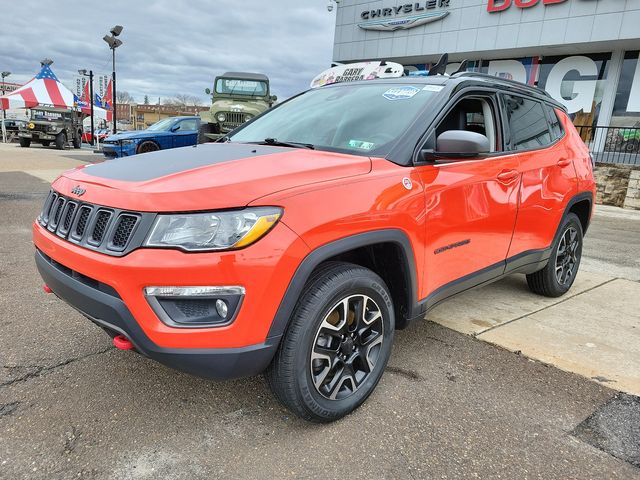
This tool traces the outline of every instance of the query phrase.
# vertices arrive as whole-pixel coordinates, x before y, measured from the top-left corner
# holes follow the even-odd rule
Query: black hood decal
[[[184,171],[234,160],[286,152],[292,150],[291,148],[244,144],[222,143],[210,143],[189,147],[172,149],[111,160],[85,167],[82,171],[87,174],[98,177],[115,180],[137,182],[148,181]]]

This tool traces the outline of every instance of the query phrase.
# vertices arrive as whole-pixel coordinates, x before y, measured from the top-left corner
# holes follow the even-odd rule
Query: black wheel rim
[[[384,340],[384,325],[382,312],[374,300],[367,296],[361,294],[347,297],[336,303],[325,317],[319,327],[314,340],[311,355],[311,377],[316,390],[322,396],[331,400],[341,400],[355,393],[370,376],[376,367]]]
[[[571,281],[575,274],[576,267],[579,259],[580,243],[577,229],[572,226],[566,229],[561,238],[556,254],[555,269],[556,279],[560,285],[566,285]]]
[[[157,148],[154,144],[150,143],[146,143],[141,146],[140,151],[142,153],[146,153],[151,152],[157,150]]]

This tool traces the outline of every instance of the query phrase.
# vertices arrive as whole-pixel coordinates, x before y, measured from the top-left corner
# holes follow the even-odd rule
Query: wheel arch
[[[416,304],[417,280],[415,258],[409,237],[400,229],[386,229],[362,233],[337,240],[319,247],[308,254],[299,265],[290,282],[277,310],[267,337],[268,338],[281,337],[287,329],[291,315],[308,280],[317,267],[328,261],[347,261],[370,269],[382,277],[389,288],[393,300],[396,317],[396,328],[403,328],[413,316]],[[389,257],[390,251],[394,254]]]
[[[579,218],[583,232],[583,236],[587,232],[590,222],[593,206],[593,196],[592,192],[581,192],[571,198],[565,207],[565,211],[560,223],[561,224],[563,219],[570,213],[574,213]],[[560,228],[559,224],[558,228]]]

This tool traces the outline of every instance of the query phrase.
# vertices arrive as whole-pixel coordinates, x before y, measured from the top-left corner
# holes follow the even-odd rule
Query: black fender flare
[[[416,304],[417,280],[415,257],[411,243],[408,237],[401,229],[385,229],[366,232],[343,238],[321,246],[310,252],[302,261],[294,274],[280,303],[267,336],[268,339],[281,337],[286,331],[291,316],[304,287],[315,268],[323,262],[337,255],[362,247],[385,243],[392,243],[400,247],[404,264],[405,280],[409,286],[406,300],[410,308],[408,314],[410,316]]]
[[[558,231],[563,221],[564,220],[574,205],[587,199],[589,203],[589,218],[587,222],[586,228],[584,228],[583,235],[586,235],[587,230],[590,223],[591,216],[593,212],[593,203],[594,205],[593,193],[590,191],[585,191],[578,193],[569,199],[565,208],[563,215],[557,228]]]

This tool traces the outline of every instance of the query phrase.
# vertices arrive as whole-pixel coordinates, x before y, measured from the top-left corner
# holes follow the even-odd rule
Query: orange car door
[[[552,107],[532,99],[513,95],[504,95],[502,99],[508,131],[510,150],[519,153],[522,178],[518,217],[508,257],[515,260],[509,264],[509,269],[519,266],[518,256],[526,260],[536,251],[545,250],[551,245],[563,213],[567,200],[577,192],[576,174],[569,152],[562,141],[563,133],[556,113]]]
[[[473,158],[439,158],[437,162],[416,167],[424,185],[426,208],[426,244],[424,290],[422,297],[428,297],[430,305],[447,296],[501,275],[503,271],[516,220],[518,194],[520,186],[519,155],[503,152],[502,131],[497,100],[494,96],[478,97],[482,107],[472,104],[463,112],[456,112],[454,106],[452,112],[458,124],[445,119],[440,123],[448,128],[470,130],[482,133],[482,121],[485,122],[484,130],[492,142],[491,153]],[[437,127],[435,137],[441,133],[442,127]],[[474,116],[482,117],[479,122],[474,123]],[[481,107],[484,115],[477,115]]]

